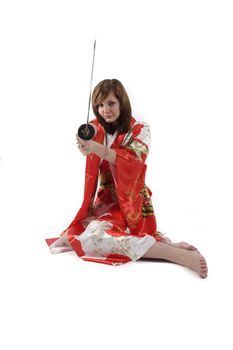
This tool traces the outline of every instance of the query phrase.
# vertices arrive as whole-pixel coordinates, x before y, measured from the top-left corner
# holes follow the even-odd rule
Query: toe
[[[191,245],[186,242],[182,242],[180,243],[184,246],[182,247],[185,248],[189,250],[196,251],[197,249],[195,246]]]
[[[200,262],[200,274],[199,272],[200,277],[205,278],[206,278],[208,273],[208,269],[206,261],[204,257],[202,256],[201,255]]]

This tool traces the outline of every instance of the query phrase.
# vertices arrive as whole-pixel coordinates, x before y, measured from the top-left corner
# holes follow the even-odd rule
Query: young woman
[[[95,129],[95,137],[91,140],[85,141],[77,137],[78,149],[86,158],[85,186],[83,204],[72,222],[62,233],[60,238],[46,239],[52,253],[74,250],[78,256],[85,260],[115,265],[137,260],[141,258],[152,259],[164,259],[187,267],[195,271],[203,278],[207,277],[207,265],[204,258],[195,247],[184,242],[174,243],[156,230],[156,221],[151,200],[151,190],[145,185],[146,161],[150,143],[150,129],[147,123],[137,121],[132,117],[130,102],[126,91],[121,82],[115,79],[107,79],[100,82],[93,91],[92,100],[93,111],[96,118],[91,123]]]

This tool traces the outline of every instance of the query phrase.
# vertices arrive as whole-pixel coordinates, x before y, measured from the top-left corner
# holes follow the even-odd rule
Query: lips
[[[112,119],[112,116],[104,116],[104,118],[107,122],[108,121]]]

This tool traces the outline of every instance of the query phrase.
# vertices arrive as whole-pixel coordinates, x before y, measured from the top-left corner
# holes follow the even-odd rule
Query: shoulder
[[[146,144],[148,147],[150,144],[150,128],[148,123],[141,121],[136,121],[136,119],[132,125],[131,123],[131,127],[127,134],[126,134],[122,145],[124,146],[132,142],[138,142]]]
[[[148,123],[140,121],[136,121],[134,124],[132,132],[132,138],[136,141],[147,146],[148,150],[150,147],[151,140],[150,131],[150,127]]]
[[[141,121],[135,121],[135,122],[132,127],[132,133],[134,137],[138,137],[138,138],[142,137],[143,139],[143,136],[150,135],[150,127],[148,123]]]
[[[132,125],[140,125],[145,126],[149,125],[147,122],[135,120],[134,124]]]

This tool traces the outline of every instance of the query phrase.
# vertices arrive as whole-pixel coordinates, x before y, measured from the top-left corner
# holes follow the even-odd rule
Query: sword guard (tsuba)
[[[91,140],[95,134],[95,130],[93,126],[89,124],[82,124],[79,128],[77,133],[76,135],[83,140]]]

